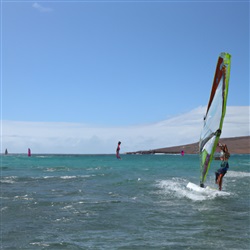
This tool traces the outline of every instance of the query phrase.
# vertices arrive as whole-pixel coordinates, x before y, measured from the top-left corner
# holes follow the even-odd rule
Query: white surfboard
[[[216,189],[212,188],[208,186],[207,186],[204,188],[201,187],[193,183],[189,182],[187,185],[187,188],[191,189],[191,190],[199,192],[203,192],[207,190],[215,191],[219,191]]]
[[[207,186],[204,188],[200,187],[200,186],[190,182],[187,184],[187,188],[192,191],[198,192],[206,195],[225,196],[231,195],[230,194],[230,192],[220,191],[218,189],[211,187]]]

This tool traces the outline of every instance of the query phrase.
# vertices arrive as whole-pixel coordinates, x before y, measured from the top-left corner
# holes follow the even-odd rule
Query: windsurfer
[[[220,144],[219,142],[218,146],[220,147],[221,151],[220,155],[221,165],[220,167],[215,173],[216,178],[215,179],[216,184],[218,184],[219,188],[219,190],[222,190],[222,180],[225,174],[226,174],[229,167],[228,160],[230,156],[230,154],[229,152],[226,144]]]
[[[116,151],[116,155],[117,159],[121,159],[120,154],[119,154],[121,142],[119,140],[118,145]]]

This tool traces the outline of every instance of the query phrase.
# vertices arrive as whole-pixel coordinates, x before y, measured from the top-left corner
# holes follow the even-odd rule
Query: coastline
[[[198,154],[199,150],[199,143],[197,142],[195,143],[177,146],[162,148],[155,149],[151,150],[141,150],[133,152],[128,152],[125,154],[179,154],[182,150],[187,154]],[[241,136],[243,137],[222,138],[219,141],[224,144],[227,144],[230,154],[250,154],[250,136]]]

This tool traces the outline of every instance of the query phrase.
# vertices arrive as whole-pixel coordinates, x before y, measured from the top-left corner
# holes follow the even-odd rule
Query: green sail
[[[226,107],[230,74],[231,59],[231,55],[227,53],[220,53],[217,64],[210,97],[207,108],[206,114],[204,118],[204,124],[201,132],[200,139],[199,147],[200,157],[200,167],[201,171],[200,182],[201,186],[203,186],[207,176],[213,156],[219,140],[222,129],[224,117],[226,112]]]

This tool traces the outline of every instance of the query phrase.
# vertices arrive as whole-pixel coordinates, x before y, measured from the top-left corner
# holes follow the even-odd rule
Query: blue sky
[[[89,1],[2,1],[1,2],[1,120],[11,121],[70,124],[86,124],[90,127],[129,128],[136,125],[154,124],[178,116],[187,114],[193,110],[207,105],[218,57],[221,52],[229,52],[232,56],[231,74],[228,101],[228,106],[239,107],[249,105],[249,1]],[[99,137],[92,131],[91,138]],[[117,141],[117,133],[113,140]],[[5,130],[3,125],[3,135]],[[98,152],[103,152],[101,148]]]
[[[207,105],[208,98],[219,52],[225,51],[232,54],[232,65],[228,105],[233,106],[249,105],[249,2],[222,2],[140,1],[81,1],[83,2],[59,1],[2,1],[2,120],[62,122],[75,122],[106,125],[127,125],[154,122],[189,111],[194,108]]]

